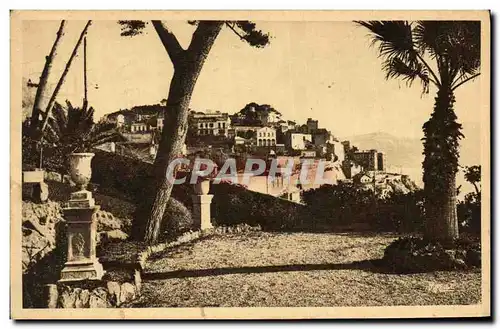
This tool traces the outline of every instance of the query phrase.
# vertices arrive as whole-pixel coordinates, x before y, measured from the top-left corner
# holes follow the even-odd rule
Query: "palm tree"
[[[92,107],[88,108],[86,102],[82,108],[73,107],[68,100],[65,107],[56,102],[53,108],[51,116],[44,132],[42,141],[46,151],[44,161],[46,166],[57,169],[62,173],[66,173],[68,168],[67,160],[70,154],[76,152],[84,152],[89,151],[94,147],[112,141],[121,141],[124,139],[115,128],[113,124],[103,123],[95,123],[93,118],[94,110]]]
[[[424,161],[423,161],[426,222],[426,236],[442,241],[450,241],[458,236],[456,188],[456,175],[458,171],[459,141],[463,136],[453,108],[455,100],[454,93],[457,88],[479,76],[480,64],[480,21],[420,21],[411,23],[406,21],[357,21],[358,24],[368,29],[372,33],[373,44],[378,44],[379,55],[384,59],[382,67],[386,74],[386,78],[400,78],[410,86],[416,79],[422,83],[423,93],[428,93],[430,84],[437,88],[434,109],[430,118],[423,126]]]

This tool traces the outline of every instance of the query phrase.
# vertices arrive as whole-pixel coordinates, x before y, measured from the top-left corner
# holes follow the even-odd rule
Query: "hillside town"
[[[360,150],[347,140],[341,141],[331,131],[322,127],[319,121],[312,118],[303,123],[288,120],[277,110],[266,104],[249,103],[241,110],[233,114],[211,110],[201,111],[189,110],[189,127],[183,153],[186,157],[200,155],[222,158],[258,158],[266,160],[275,159],[282,165],[291,159],[295,162],[294,173],[289,181],[277,178],[269,179],[267,172],[251,177],[247,189],[283,198],[300,203],[300,191],[320,187],[309,179],[305,182],[299,179],[298,171],[306,161],[310,164],[308,178],[314,178],[319,161],[326,161],[325,174],[333,184],[350,183],[367,190],[375,190],[378,195],[383,196],[395,191],[408,193],[416,187],[407,175],[386,172],[387,163],[383,152],[375,149]],[[129,109],[122,109],[104,116],[100,122],[114,125],[123,137],[123,142],[110,142],[98,147],[102,150],[136,158],[152,163],[156,156],[161,133],[165,123],[165,104],[135,106]]]
[[[469,162],[462,157],[471,153],[460,140],[467,138],[482,155],[488,155],[489,140],[475,139],[460,108],[482,110],[476,119],[488,117],[484,88],[455,97],[454,90],[464,84],[482,86],[490,74],[481,67],[481,40],[489,34],[490,12],[460,13],[462,22],[441,11],[430,21],[365,21],[367,13],[343,22],[335,19],[304,21],[281,19],[275,22],[229,21],[229,16],[204,20],[193,14],[177,12],[170,20],[117,20],[121,15],[100,19],[98,13],[76,12],[57,20],[55,13],[22,16],[14,10],[11,14],[13,33],[20,33],[11,46],[23,52],[11,58],[22,70],[12,71],[23,81],[22,100],[13,91],[13,124],[22,111],[22,119],[10,135],[23,137],[11,149],[11,317],[16,319],[47,318],[180,318],[217,319],[229,307],[245,311],[227,318],[258,319],[256,309],[280,310],[269,318],[298,318],[344,316],[341,310],[363,307],[355,316],[401,317],[401,307],[416,307],[409,317],[451,317],[489,314],[489,234],[489,164],[481,161]],[[420,93],[404,91],[403,85],[423,88]],[[154,308],[155,312],[129,312],[133,308]],[[84,308],[110,310],[98,313],[76,311]],[[472,81],[487,72],[480,85]],[[338,307],[324,314],[315,311]],[[12,91],[21,86],[13,79]],[[376,307],[368,315],[361,310]],[[399,86],[386,80],[400,80]],[[423,186],[412,181],[420,178]]]

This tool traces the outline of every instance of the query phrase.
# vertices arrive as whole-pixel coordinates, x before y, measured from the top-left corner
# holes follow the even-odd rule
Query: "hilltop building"
[[[214,112],[191,112],[189,116],[190,126],[195,127],[196,135],[204,135],[223,136],[228,137],[231,124],[230,116],[226,113],[222,113],[219,111]]]
[[[315,146],[320,146],[328,144],[326,143],[331,143],[333,144],[336,140],[333,136],[331,132],[324,128],[320,128],[322,129],[316,129],[311,131],[312,139],[312,141]]]
[[[257,145],[258,146],[275,146],[276,144],[276,129],[269,127],[262,127],[256,131]]]
[[[312,144],[312,135],[310,134],[290,131],[286,133],[285,144],[285,146],[293,150],[302,150],[306,149],[308,145]]]
[[[313,120],[312,118],[308,118],[306,124],[308,131],[308,132],[312,132],[319,129],[319,121],[317,120]]]
[[[352,154],[353,160],[354,161],[362,166],[364,170],[371,171],[384,171],[384,154],[373,149],[366,151],[357,151]]]

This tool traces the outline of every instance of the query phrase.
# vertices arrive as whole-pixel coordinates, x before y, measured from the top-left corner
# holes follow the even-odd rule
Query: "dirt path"
[[[478,303],[480,296],[480,272],[440,272],[403,275],[385,274],[365,260],[382,258],[384,247],[397,237],[377,235],[372,236],[329,234],[252,232],[247,234],[216,236],[154,255],[150,259],[143,277],[143,295],[131,307],[235,307],[258,306],[357,306],[402,305],[470,304]]]

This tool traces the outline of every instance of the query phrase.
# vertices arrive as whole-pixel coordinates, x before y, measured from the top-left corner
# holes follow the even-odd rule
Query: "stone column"
[[[195,229],[199,229],[203,230],[212,228],[211,217],[211,210],[210,208],[213,196],[214,195],[207,194],[205,195],[192,195],[193,205],[193,218]]]
[[[60,282],[75,281],[88,279],[93,280],[97,280],[101,279],[104,273],[103,268],[96,256],[97,230],[97,222],[94,214],[99,208],[92,197],[91,191],[79,191],[72,194],[67,207],[63,209],[64,215],[67,222],[67,237],[68,241],[67,260],[61,274]]]

